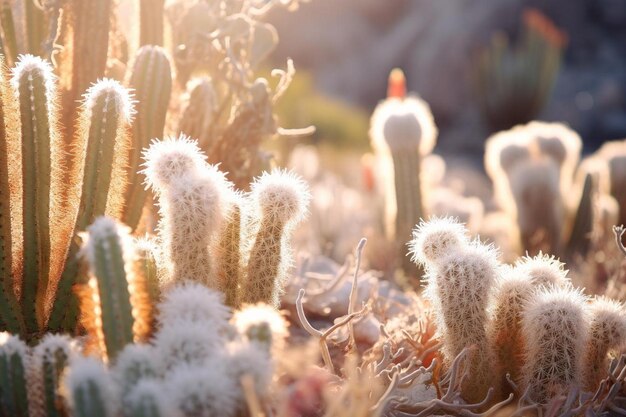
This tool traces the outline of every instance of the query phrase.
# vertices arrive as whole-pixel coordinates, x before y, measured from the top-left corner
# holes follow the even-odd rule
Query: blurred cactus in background
[[[566,41],[566,35],[538,10],[529,9],[524,12],[520,38],[517,45],[510,45],[507,36],[499,32],[492,37],[491,45],[480,52],[474,71],[474,82],[482,114],[492,132],[508,129],[516,125],[530,122],[538,116],[548,100],[559,71],[562,56]]]
[[[388,98],[379,104],[372,115],[370,129],[370,138],[379,160],[379,167],[385,203],[385,233],[390,240],[398,245],[402,267],[408,275],[417,275],[417,270],[405,255],[407,251],[404,243],[410,238],[412,228],[425,215],[422,186],[422,159],[431,152],[436,143],[437,131],[429,105],[416,96],[406,96],[406,82],[403,72],[394,68],[389,77]]]

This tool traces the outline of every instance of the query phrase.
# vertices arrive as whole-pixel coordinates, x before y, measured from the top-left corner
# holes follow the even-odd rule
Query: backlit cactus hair
[[[494,183],[494,190],[497,201],[517,221],[523,248],[534,254],[541,250],[558,253],[561,249],[565,212],[566,208],[565,203],[573,178],[573,173],[579,158],[582,145],[581,139],[574,131],[559,123],[532,122],[493,135],[486,141],[485,164],[488,173]]]
[[[617,201],[619,205],[619,219],[617,224],[626,224],[626,140],[621,140],[617,141],[611,141],[605,142],[597,152],[591,157],[602,162],[601,166],[606,167],[606,172],[602,171],[604,173],[602,182],[607,184],[608,191]]]
[[[291,246],[289,242],[293,228],[303,219],[307,212],[310,196],[307,185],[295,174],[284,170],[276,169],[269,172],[265,172],[253,182],[249,198],[255,212],[251,214],[253,225],[254,236],[251,240],[252,245],[249,251],[245,280],[242,284],[241,298],[243,303],[253,303],[264,302],[277,307],[279,303],[279,298],[286,280],[288,270],[292,262]]]
[[[25,417],[29,415],[29,401],[27,393],[27,372],[29,368],[30,352],[29,348],[18,337],[2,332],[0,335],[0,381],[2,381],[2,389],[0,389],[0,409],[5,415]]]
[[[467,347],[471,347],[469,365],[471,371],[461,387],[463,398],[470,402],[479,402],[484,398],[493,382],[492,369],[494,359],[493,350],[487,333],[489,321],[488,310],[492,297],[492,290],[496,282],[499,271],[498,254],[493,248],[477,241],[467,242],[464,229],[459,225],[449,219],[436,219],[432,226],[427,222],[420,225],[416,231],[412,245],[415,249],[416,259],[423,257],[426,265],[426,286],[425,293],[432,303],[445,361],[449,364]],[[448,238],[437,241],[443,236]]]
[[[202,283],[211,288],[218,288],[219,284],[213,272],[215,259],[211,256],[211,249],[223,222],[223,215],[226,211],[227,197],[232,191],[232,186],[218,169],[205,163],[205,157],[194,142],[182,135],[177,139],[167,139],[163,141],[154,141],[148,150],[144,153],[147,184],[157,192],[160,217],[158,231],[165,268],[167,275],[165,281],[172,283],[194,280]]]
[[[544,403],[557,396],[565,393],[574,387],[580,387],[582,382],[584,351],[588,343],[588,317],[585,307],[587,300],[581,291],[570,288],[551,287],[536,293],[527,304],[522,319],[522,330],[526,344],[525,362],[522,371],[522,391],[528,390],[529,397],[534,401]]]
[[[547,288],[551,286],[564,287],[571,286],[571,282],[567,275],[568,271],[564,269],[565,265],[553,256],[545,254],[540,253],[532,257],[528,256],[521,257],[515,262],[515,266],[518,271],[530,280],[533,286]]]
[[[589,310],[590,319],[589,338],[584,352],[583,373],[583,388],[588,391],[594,392],[601,380],[607,376],[607,370],[609,366],[609,353],[618,353],[626,344],[626,311],[620,302],[601,297],[592,301]]]
[[[389,83],[388,98],[379,103],[372,115],[370,125],[370,137],[380,165],[380,171],[385,176],[382,180],[385,199],[385,230],[388,238],[399,243],[400,254],[405,272],[415,274],[415,267],[405,255],[406,251],[403,243],[410,239],[412,227],[424,216],[424,206],[421,174],[423,157],[430,153],[435,145],[438,132],[428,104],[417,96],[405,96],[405,80],[401,70],[397,69],[390,74]]]

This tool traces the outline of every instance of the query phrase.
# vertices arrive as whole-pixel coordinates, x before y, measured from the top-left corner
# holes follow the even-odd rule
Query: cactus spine
[[[138,50],[128,84],[134,90],[137,101],[137,112],[133,126],[133,145],[130,151],[129,171],[130,177],[134,179],[129,185],[126,195],[126,206],[123,221],[134,230],[139,223],[146,198],[147,192],[143,184],[142,175],[135,175],[140,169],[142,149],[147,148],[151,139],[162,137],[171,92],[172,82],[170,63],[163,49],[157,46],[145,46]],[[145,5],[142,1],[142,17]],[[161,14],[157,15],[162,18]]]
[[[28,348],[18,337],[9,335],[8,333],[0,333],[0,410],[4,416],[28,417],[29,415],[27,392],[26,375],[28,367]]]
[[[71,408],[75,417],[115,417],[117,409],[117,403],[115,400],[113,389],[113,381],[101,362],[93,358],[78,357],[71,362],[70,371],[66,383],[69,393]]]
[[[57,119],[55,82],[51,67],[41,59],[30,55],[22,56],[14,70],[13,81],[14,90],[19,100],[19,111],[21,123],[22,149],[22,172],[23,184],[22,188],[23,261],[22,306],[28,332],[35,333],[45,324],[45,310],[50,283],[49,278],[51,267],[52,252],[62,251],[58,255],[62,256],[64,249],[54,244],[50,226],[56,226],[56,218],[62,214],[56,208],[63,188],[61,160],[63,160],[61,140],[56,124]]]
[[[8,78],[2,57],[0,55],[0,320],[6,329],[13,333],[21,333],[25,330],[23,318],[15,292],[14,275],[13,245],[19,240],[19,236],[15,236],[19,214],[18,209],[21,205],[21,155],[17,101],[10,88]]]
[[[218,242],[215,246],[213,255],[216,260],[214,273],[217,280],[217,287],[225,296],[225,304],[236,309],[239,305],[239,285],[241,281],[242,274],[241,257],[241,248],[242,200],[238,194],[231,192],[233,196],[228,212],[218,238]]]
[[[134,111],[128,92],[117,82],[113,80],[103,79],[89,89],[80,115],[78,139],[73,167],[74,177],[83,179],[74,191],[77,195],[73,195],[79,203],[74,231],[83,231],[97,216],[106,215],[117,217],[121,215],[123,207],[123,198],[127,180],[126,168],[129,143],[128,129]],[[50,320],[49,326],[53,331],[62,328],[68,305],[71,287],[74,283],[78,270],[78,262],[76,256],[80,246],[73,240],[60,282]],[[72,304],[68,313],[69,326],[77,319],[77,306]]]

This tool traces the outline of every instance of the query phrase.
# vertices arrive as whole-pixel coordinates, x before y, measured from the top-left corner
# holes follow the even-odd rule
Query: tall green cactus
[[[31,55],[26,55],[21,58],[14,71],[13,82],[14,89],[19,101],[19,111],[21,123],[22,151],[23,204],[22,209],[23,245],[23,262],[22,307],[28,332],[35,333],[45,324],[45,308],[49,284],[49,274],[51,266],[52,239],[50,226],[54,226],[55,218],[61,213],[51,213],[51,209],[57,205],[63,188],[60,162],[63,158],[60,135],[57,126],[56,92],[55,81],[52,69],[45,61]],[[57,251],[61,248],[53,248]]]
[[[128,158],[129,137],[128,132],[133,112],[132,104],[127,90],[114,80],[103,79],[89,89],[79,119],[79,131],[74,164],[74,176],[83,180],[76,197],[79,209],[74,230],[77,232],[82,231],[97,217],[105,214],[115,217],[121,217],[124,195],[127,179],[126,167]],[[55,332],[75,323],[78,313],[78,306],[75,300],[68,305],[71,293],[71,287],[75,282],[79,267],[77,257],[79,246],[77,242],[73,240],[64,270],[60,280],[48,327]],[[66,312],[68,317],[65,323]]]
[[[4,416],[21,417],[29,417],[27,393],[26,373],[28,368],[28,348],[18,337],[10,335],[6,333],[0,333],[0,414]]]
[[[13,241],[12,218],[15,214],[16,197],[20,197],[21,193],[19,186],[20,182],[15,179],[16,174],[20,174],[21,160],[19,160],[19,124],[17,118],[17,101],[9,85],[9,81],[3,61],[4,57],[0,56],[0,320],[3,324],[3,328],[13,333],[22,333],[25,329],[17,298],[14,290],[13,269]]]
[[[89,262],[92,278],[96,284],[89,284],[97,292],[100,303],[100,317],[104,346],[107,351],[102,353],[112,360],[128,343],[133,343],[133,307],[130,300],[129,283],[127,275],[131,269],[127,266],[130,255],[125,247],[128,243],[129,236],[125,235],[111,218],[101,217],[88,228],[89,237],[85,247],[86,255]]]
[[[132,71],[129,75],[128,86],[134,90],[137,103],[137,112],[133,128],[133,145],[130,151],[129,171],[132,177],[140,170],[142,148],[147,148],[151,139],[162,138],[172,85],[172,79],[170,62],[164,50],[157,46],[143,46],[137,53]],[[143,184],[143,173],[132,180],[126,194],[126,206],[123,221],[134,230],[139,223],[146,198],[147,192]]]

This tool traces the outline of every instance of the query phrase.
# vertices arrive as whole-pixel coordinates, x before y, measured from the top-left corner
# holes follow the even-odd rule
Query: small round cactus
[[[619,349],[623,348],[626,343],[626,311],[621,303],[602,297],[596,299],[591,303],[589,311],[590,319],[589,337],[588,342],[585,348],[583,367],[583,388],[591,392],[595,391],[602,378],[606,377],[609,363],[608,353],[618,353]]]
[[[452,251],[460,249],[468,245],[469,241],[465,227],[455,219],[450,217],[439,218],[435,217],[427,221],[422,220],[413,231],[413,238],[409,244],[410,254],[412,254],[412,260],[427,266],[430,264],[439,262],[448,254]]]
[[[547,288],[551,286],[564,287],[571,286],[571,282],[567,275],[568,271],[564,269],[565,265],[553,256],[541,253],[533,257],[525,256],[516,261],[515,266],[517,271],[528,278],[534,286],[539,287]]]

